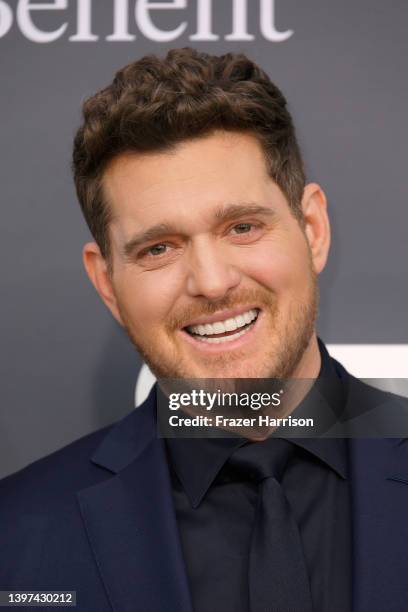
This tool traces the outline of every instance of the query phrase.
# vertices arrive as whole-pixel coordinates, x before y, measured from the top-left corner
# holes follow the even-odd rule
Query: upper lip
[[[233,318],[244,313],[254,309],[258,311],[260,310],[257,306],[249,305],[227,310],[218,311],[212,315],[203,316],[196,319],[186,324],[184,327],[189,327],[198,325],[203,324],[210,324],[219,321],[224,321],[228,319]]]

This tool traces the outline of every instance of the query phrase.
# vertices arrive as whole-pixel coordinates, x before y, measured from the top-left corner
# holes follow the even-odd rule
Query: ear
[[[118,306],[112,282],[112,277],[106,260],[102,255],[98,246],[95,242],[85,243],[83,250],[83,263],[89,278],[103,301],[119,324],[123,326],[123,323]]]
[[[304,228],[307,240],[309,244],[314,270],[318,274],[323,270],[326,264],[330,245],[330,225],[327,210],[327,202],[325,194],[318,184],[311,183],[305,186],[301,204],[303,212],[305,226]]]

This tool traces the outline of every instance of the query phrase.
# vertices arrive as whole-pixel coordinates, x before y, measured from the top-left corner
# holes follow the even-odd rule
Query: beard
[[[287,308],[283,309],[279,307],[277,296],[273,291],[264,288],[245,290],[241,290],[232,296],[215,302],[200,300],[190,307],[173,314],[163,325],[168,338],[171,338],[191,321],[204,315],[211,315],[221,310],[255,304],[268,318],[267,328],[264,335],[265,348],[261,359],[255,354],[248,361],[248,353],[245,348],[219,354],[208,355],[204,357],[198,369],[192,363],[192,359],[184,355],[173,341],[165,352],[152,340],[141,339],[128,314],[117,299],[118,308],[122,319],[123,327],[132,343],[157,379],[240,378],[267,378],[286,379],[292,377],[309,345],[315,329],[319,299],[319,293],[316,274],[309,259],[307,288],[304,295],[293,298]]]

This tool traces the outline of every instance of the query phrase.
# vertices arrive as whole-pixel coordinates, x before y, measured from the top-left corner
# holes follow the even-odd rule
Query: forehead
[[[255,201],[265,204],[273,191],[282,196],[278,187],[268,176],[266,162],[263,150],[255,136],[243,133],[217,132],[205,137],[184,142],[170,152],[142,154],[129,153],[116,158],[106,170],[103,180],[104,191],[113,216],[112,226],[121,226],[129,223],[146,224],[178,217],[182,220],[192,216],[203,219],[211,214],[212,210],[232,201]]]

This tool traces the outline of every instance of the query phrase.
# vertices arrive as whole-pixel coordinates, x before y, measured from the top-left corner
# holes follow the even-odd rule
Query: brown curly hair
[[[291,209],[298,219],[302,219],[300,203],[305,183],[304,170],[292,120],[283,94],[270,80],[266,73],[243,54],[228,53],[221,56],[210,55],[191,48],[171,49],[164,58],[149,54],[118,71],[112,83],[85,101],[83,105],[83,123],[75,135],[72,166],[77,195],[87,224],[104,257],[110,262],[108,226],[111,218],[108,204],[105,200],[102,187],[102,178],[107,165],[112,159],[125,152],[163,152],[172,150],[182,141],[206,135],[217,129],[252,133],[257,137],[264,150],[269,174],[287,197]]]

